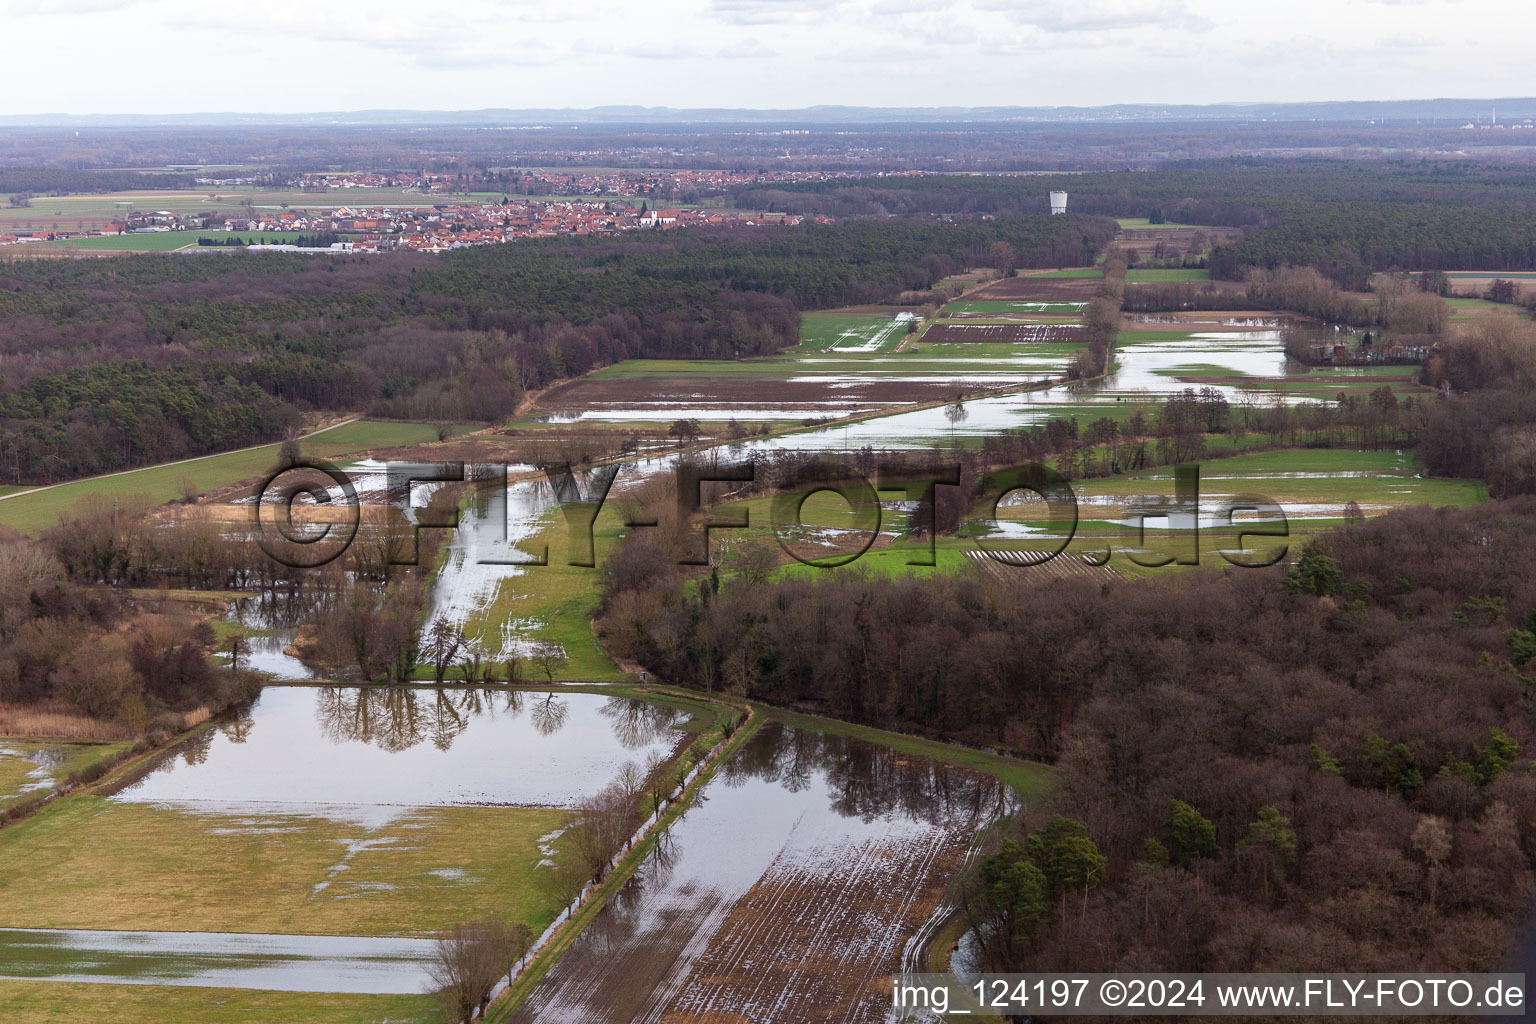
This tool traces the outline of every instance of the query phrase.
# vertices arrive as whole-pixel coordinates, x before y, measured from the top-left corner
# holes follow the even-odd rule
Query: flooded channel
[[[554,965],[510,1019],[520,1024],[723,1020],[883,1022],[889,1008],[888,977],[900,969],[905,948],[939,908],[947,881],[961,865],[979,828],[1008,808],[1012,792],[993,778],[847,737],[822,734],[768,722],[721,770],[646,862]]]
[[[965,437],[976,437],[1028,426],[1062,413],[1062,407],[1154,399],[1190,387],[1179,379],[1181,373],[1260,379],[1284,376],[1287,366],[1280,320],[1255,318],[1254,329],[1231,329],[1125,344],[1116,351],[1117,370],[1099,382],[966,400],[964,416],[956,420],[942,406],[885,415],[857,422],[720,446],[736,457],[787,450],[854,451],[867,446],[884,450],[929,448]],[[490,506],[471,508],[452,537],[447,556],[434,585],[431,613],[464,626],[495,600],[504,587],[518,588],[529,568],[511,563],[539,556],[529,543],[554,505],[554,496],[545,480],[514,481]],[[526,655],[539,630],[536,622],[509,619],[495,624],[497,635],[483,638],[490,656]],[[623,466],[614,487],[615,495],[675,463],[675,456],[643,459]],[[1243,396],[1241,387],[1222,382],[1213,387],[1233,402]]]

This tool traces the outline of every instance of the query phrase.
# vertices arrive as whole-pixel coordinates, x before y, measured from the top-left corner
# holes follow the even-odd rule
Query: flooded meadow
[[[968,855],[978,829],[1010,809],[1013,793],[995,778],[856,739],[795,728],[769,721],[722,767],[693,805],[514,1012],[514,1022],[682,1022],[759,1020],[776,1022],[883,1021],[889,1008],[888,976],[900,970],[917,937],[943,905],[945,886]]]

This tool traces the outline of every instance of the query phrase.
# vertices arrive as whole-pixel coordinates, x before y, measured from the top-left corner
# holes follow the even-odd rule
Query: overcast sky
[[[168,113],[210,111],[292,112],[381,108],[583,107],[612,104],[730,107],[989,105],[1094,105],[1125,102],[1189,103],[1530,95],[1530,0],[933,0],[461,0],[455,3],[385,0],[270,0],[238,4],[190,0],[0,0],[6,42],[0,50],[0,113]]]

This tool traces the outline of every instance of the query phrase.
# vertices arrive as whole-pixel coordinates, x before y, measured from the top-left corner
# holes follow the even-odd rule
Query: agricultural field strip
[[[927,921],[942,893],[943,859],[963,851],[979,822],[947,830],[943,825],[870,821],[848,833],[833,819],[749,796],[769,781],[753,778],[756,759],[743,748],[732,761],[747,761],[747,779],[732,771],[734,794],[723,804],[706,800],[675,827],[684,859],[675,870],[691,872],[726,861],[699,846],[709,838],[733,835],[746,825],[709,824],[720,815],[739,817],[746,805],[764,808],[749,829],[764,836],[723,878],[681,881],[670,873],[638,893],[648,920],[624,924],[622,934],[575,943],[510,1018],[520,1022],[547,1018],[664,1021],[707,1019],[822,1020],[833,1005],[842,1019],[876,1019],[878,995],[868,983],[876,972],[894,970],[903,939]],[[887,734],[896,751],[956,749]],[[798,978],[764,977],[764,963],[780,962]],[[620,953],[624,974],[613,971],[613,941],[636,947]],[[828,732],[836,734],[877,733],[839,723],[827,723]],[[847,898],[827,898],[827,884],[838,886]],[[862,979],[845,970],[850,963],[865,965]],[[601,931],[614,925],[600,916],[591,927]],[[813,784],[812,805],[827,794]],[[885,929],[870,930],[875,916],[887,922]],[[761,730],[750,745],[761,746],[766,736]],[[824,955],[806,956],[807,947]]]
[[[162,503],[181,498],[181,481],[190,480],[203,492],[256,477],[274,468],[280,445],[274,443],[173,462],[0,495],[0,523],[33,535],[54,525],[59,514],[70,509],[88,494],[121,495],[145,494],[153,502]],[[436,428],[429,425],[352,420],[308,434],[304,442],[306,453],[324,458],[333,458],[373,448],[423,443],[436,439]]]
[[[536,908],[544,899],[508,899],[504,879],[526,873],[485,865],[485,869],[459,865],[438,846],[444,839],[457,855],[463,848],[513,852],[514,860],[524,856],[529,864],[550,855],[546,844],[558,834],[569,813],[558,809],[435,807],[396,810],[384,826],[370,825],[363,819],[347,825],[348,812],[343,809],[339,820],[323,809],[316,814],[300,810],[274,813],[260,806],[223,808],[211,815],[182,807],[102,801],[98,796],[84,812],[96,843],[65,842],[76,860],[89,848],[101,851],[126,848],[168,849],[189,843],[199,847],[183,870],[172,870],[159,880],[173,889],[163,910],[164,920],[150,923],[180,929],[205,925],[177,913],[176,906],[197,891],[198,914],[208,914],[210,901],[223,908],[211,922],[226,928],[232,913],[278,913],[278,917],[255,922],[247,920],[242,932],[272,932],[270,925],[282,923],[282,906],[303,895],[301,903],[291,907],[290,927],[263,940],[280,945],[287,935],[370,932],[390,935],[400,932],[399,916],[378,918],[379,903],[410,901],[410,896],[392,897],[385,894],[422,889],[436,890],[435,902],[444,902],[443,889],[455,890],[461,900],[485,900],[485,880],[498,879],[497,904],[518,907],[525,916],[531,903],[539,917],[528,922],[537,929],[550,915]],[[259,853],[255,871],[238,852],[241,843],[285,850],[277,859],[288,866],[299,851],[289,849],[295,832],[305,833],[311,841],[300,849],[309,851],[314,864],[310,880],[267,890],[280,906],[273,908],[270,901],[255,901],[261,905],[248,907],[253,886],[259,893],[273,866],[271,853]],[[55,903],[53,913],[81,913],[83,908],[95,908],[94,918],[103,910],[133,914],[133,918],[111,917],[107,925],[119,931],[145,926],[142,922],[146,907],[151,914],[156,898],[165,896],[165,886],[134,884],[134,897],[124,901],[115,885],[106,899],[64,899]],[[80,932],[26,935],[0,933],[0,956],[14,962],[19,949],[24,962],[30,955],[36,970],[48,971],[55,960],[77,960],[86,947],[64,952],[51,960],[46,950],[57,945],[93,947],[101,943]],[[196,970],[182,974],[175,969],[178,953],[168,950],[162,955],[150,955],[124,961],[119,965],[134,977],[177,979],[184,984],[238,983],[229,971],[216,972],[213,953]],[[102,837],[99,831],[115,822],[121,828],[125,814],[130,818],[166,818],[179,823],[169,831],[181,838],[157,842],[147,835]],[[221,902],[219,886],[206,875],[213,865],[243,865],[237,890]],[[537,838],[523,854],[501,828],[491,828],[487,815],[512,824],[519,817]],[[72,798],[61,802],[0,835],[0,845],[13,845],[14,838],[59,808],[80,810],[80,799]],[[438,924],[418,922],[412,930],[430,932],[473,914],[474,902],[440,916]],[[353,971],[360,991],[378,990],[379,982],[366,980],[367,963],[350,969],[344,956],[342,960],[324,960],[343,973]],[[403,855],[418,865],[402,876],[397,870],[383,882],[376,877],[380,866]],[[0,900],[6,909],[0,912],[0,926],[16,927],[17,901]],[[242,963],[260,969],[270,953],[240,945],[249,954]],[[392,951],[381,954],[391,961],[426,956],[418,950]],[[347,851],[341,863],[325,866],[335,854],[316,847],[339,844]],[[44,926],[74,928],[97,924],[95,919],[89,922],[70,920],[50,921]],[[22,890],[36,897],[45,885],[22,885]],[[446,822],[439,818],[468,815],[474,821]],[[112,876],[111,871],[79,871],[76,874]],[[222,853],[202,847],[210,842],[227,848]],[[312,967],[308,976],[299,971],[299,984],[314,976]],[[364,948],[360,954],[365,961],[376,958]],[[111,965],[102,964],[95,973],[111,972]],[[463,842],[465,831],[471,832],[475,842]],[[679,703],[668,698],[657,698],[661,704]],[[214,946],[221,940],[214,935],[206,941]],[[461,884],[463,879],[476,879],[476,885]],[[353,834],[360,828],[364,833],[363,839]],[[343,916],[327,922],[337,911]],[[227,941],[243,943],[236,935]],[[319,874],[324,880],[309,884]],[[187,888],[187,897],[180,894],[181,887]],[[423,873],[418,869],[434,864]],[[414,987],[397,991],[419,991]],[[72,862],[64,870],[68,875]]]

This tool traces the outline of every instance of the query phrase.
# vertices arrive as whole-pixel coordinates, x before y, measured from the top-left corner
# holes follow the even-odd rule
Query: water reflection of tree
[[[219,731],[232,743],[243,743],[247,740],[254,725],[254,718],[252,714],[252,705],[247,703],[239,706],[228,720],[219,724]]]
[[[996,778],[846,736],[817,733],[769,722],[726,766],[722,776],[734,786],[753,778],[777,782],[792,793],[806,790],[818,777],[829,795],[829,808],[841,817],[855,817],[867,822],[893,814],[931,824],[944,825],[960,824],[975,825],[1007,811],[1012,803],[1011,791]]]
[[[599,711],[610,722],[615,737],[624,749],[633,751],[652,745],[665,736],[674,728],[680,716],[677,709],[648,701],[629,698],[611,697],[605,700]]]
[[[317,690],[316,713],[322,733],[333,742],[365,742],[391,752],[403,751],[429,739],[439,750],[448,751],[457,737],[467,730],[474,719],[503,713],[515,716],[522,711],[522,700],[516,692],[466,688],[424,690],[410,687],[324,687]],[[549,732],[563,724],[566,712],[563,705],[547,713],[558,721]]]
[[[316,703],[316,713],[322,733],[334,743],[365,742],[392,752],[404,751],[425,739],[425,728],[420,711],[417,690],[402,687],[352,688],[323,687],[319,691]]]
[[[682,857],[682,848],[672,829],[668,828],[657,833],[652,850],[637,873],[643,877],[647,886],[656,889],[662,889],[670,883],[676,868]]]
[[[563,728],[569,715],[569,703],[559,699],[552,691],[538,698],[530,698],[530,720],[540,735],[549,736]]]
[[[187,766],[195,766],[203,764],[206,760],[211,746],[213,735],[211,731],[204,731],[189,741],[181,751],[182,758]]]
[[[433,745],[438,749],[445,752],[450,749],[455,738],[467,728],[469,713],[467,709],[462,711],[455,706],[450,694],[440,689],[435,692],[432,711],[430,731]]]
[[[236,601],[229,619],[245,628],[268,629],[291,629],[312,618],[316,604],[316,595],[306,590],[291,592],[274,590]]]
[[[632,876],[609,897],[602,913],[583,934],[584,941],[589,945],[590,953],[598,956],[619,955],[632,950],[638,934],[645,928],[648,917],[658,910],[652,903],[652,894],[665,891],[682,856],[682,849],[670,829],[658,834],[655,844]]]

